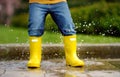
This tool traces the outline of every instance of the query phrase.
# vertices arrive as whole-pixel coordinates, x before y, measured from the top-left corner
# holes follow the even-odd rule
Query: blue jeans
[[[71,16],[68,6],[66,2],[59,2],[61,3],[51,4],[47,4],[31,3],[29,6],[29,21],[28,30],[29,36],[42,36],[44,32],[44,29],[45,19],[48,14],[50,14],[53,19],[57,25],[62,34],[62,35],[66,36],[76,34],[75,27],[72,19]]]

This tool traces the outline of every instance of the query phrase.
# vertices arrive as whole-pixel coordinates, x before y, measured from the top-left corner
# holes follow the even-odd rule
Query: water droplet
[[[112,25],[109,26],[112,27]]]
[[[77,49],[80,50],[80,48]]]
[[[85,27],[85,25],[82,26]]]
[[[81,42],[84,42],[84,40],[81,40]]]
[[[88,50],[86,53],[87,54],[89,54]]]
[[[102,36],[105,36],[105,34],[102,34]]]
[[[87,24],[90,26],[91,26],[91,23]]]

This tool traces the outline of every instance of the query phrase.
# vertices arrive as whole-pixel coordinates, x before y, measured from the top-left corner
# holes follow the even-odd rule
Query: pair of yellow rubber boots
[[[73,66],[84,66],[84,62],[77,57],[76,50],[76,35],[73,35],[69,36],[64,36],[64,45],[65,53],[66,61],[66,65]],[[41,59],[41,53],[42,55],[41,48],[42,48],[41,45],[41,37],[30,37],[30,60],[28,62],[27,66],[30,67],[40,67]]]

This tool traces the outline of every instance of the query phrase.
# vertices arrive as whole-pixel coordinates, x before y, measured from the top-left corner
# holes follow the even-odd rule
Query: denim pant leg
[[[44,6],[45,5],[35,3],[31,3],[29,7],[29,19],[28,32],[29,36],[42,36],[44,32],[44,27],[45,19],[47,12],[46,13],[47,9],[43,8]]]
[[[54,20],[58,26],[61,32],[64,36],[72,35],[76,34],[75,28],[70,12],[68,6],[66,2],[63,2],[53,5],[51,9],[52,9],[51,15]]]

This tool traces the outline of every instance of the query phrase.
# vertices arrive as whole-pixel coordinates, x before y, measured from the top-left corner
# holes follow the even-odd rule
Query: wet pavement
[[[120,59],[84,59],[85,63],[85,67],[74,67],[66,66],[65,64],[65,60],[63,59],[51,59],[47,60],[42,60],[41,67],[41,68],[34,69],[30,69],[26,67],[27,61],[28,60],[18,60],[0,61],[0,77],[120,77]]]
[[[0,44],[0,77],[120,77],[120,44],[79,44],[77,49],[78,55],[79,58],[84,59],[85,62],[85,66],[83,67],[74,67],[66,66],[65,60],[64,57],[64,50],[63,45],[53,44],[55,45],[43,45],[42,50],[43,52],[42,57],[43,59],[41,64],[41,68],[34,69],[30,69],[26,66],[29,56],[29,45],[27,44],[23,45],[19,44]]]

